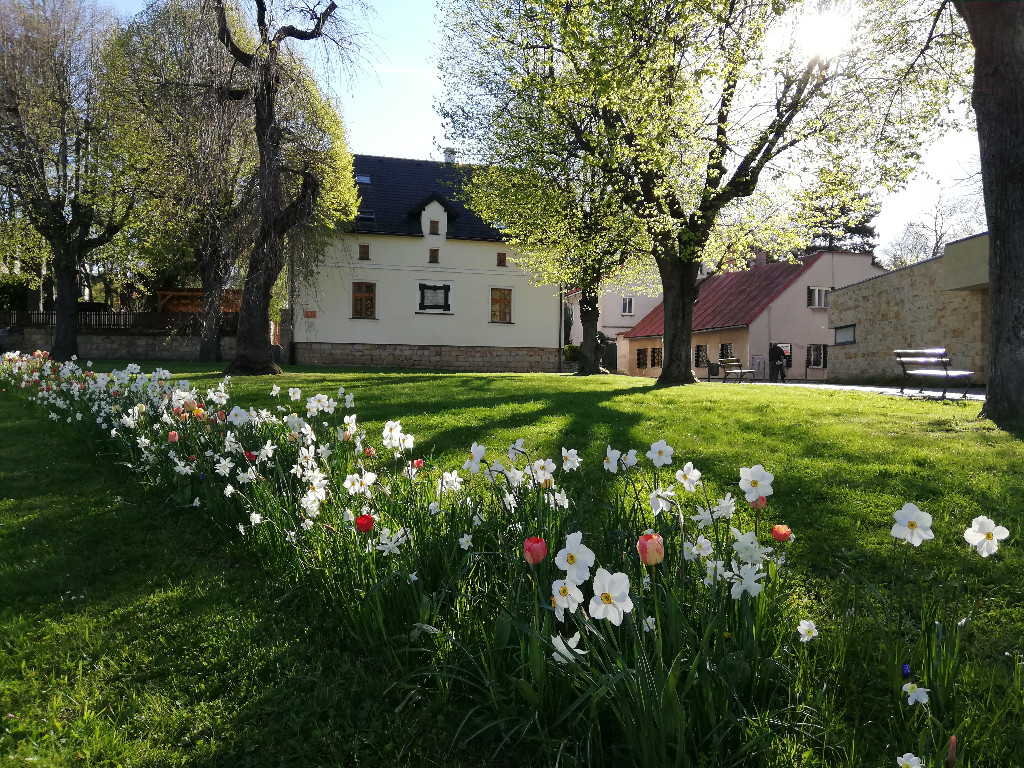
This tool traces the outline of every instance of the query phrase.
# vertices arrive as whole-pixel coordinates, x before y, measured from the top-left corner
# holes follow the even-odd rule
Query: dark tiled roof
[[[495,241],[500,240],[500,234],[468,209],[457,198],[463,176],[471,171],[470,167],[433,161],[393,158],[355,154],[354,159],[354,172],[357,177],[368,176],[371,183],[359,183],[360,213],[373,212],[373,219],[361,215],[354,224],[355,232],[420,236],[424,234],[421,227],[420,214],[424,207],[434,200],[439,201],[448,212],[447,238]]]
[[[804,271],[821,256],[820,252],[800,263],[773,263],[765,265],[755,265],[744,271],[723,273],[712,276],[701,284],[698,299],[694,307],[693,331],[701,331],[722,328],[747,326],[759,315]],[[664,303],[660,303],[632,329],[623,335],[628,338],[662,336],[664,332]]]

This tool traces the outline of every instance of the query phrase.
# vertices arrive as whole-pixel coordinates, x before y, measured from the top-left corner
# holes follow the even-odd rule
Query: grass
[[[0,716],[10,713],[0,734],[0,752],[10,765],[306,765],[450,763],[446,755],[459,722],[398,676],[374,664],[371,649],[348,648],[340,621],[232,551],[217,529],[138,488],[125,468],[111,463],[70,426],[52,424],[8,394],[0,397],[0,584]],[[666,389],[627,377],[438,374],[360,370],[292,369],[273,383],[332,394],[340,385],[355,393],[358,418],[374,436],[386,419],[399,418],[422,452],[445,464],[460,463],[475,440],[497,453],[522,436],[534,455],[557,456],[562,446],[578,448],[594,485],[605,481],[599,462],[606,445],[641,450],[660,437],[722,485],[736,482],[737,468],[763,462],[776,476],[772,511],[798,533],[791,561],[799,586],[794,598],[814,607],[824,633],[841,627],[849,594],[842,574],[884,584],[892,553],[892,512],[910,500],[933,515],[938,539],[915,555],[924,571],[940,571],[963,554],[962,530],[982,513],[1009,527],[1012,536],[992,562],[970,559],[964,575],[987,588],[968,635],[973,663],[964,674],[977,698],[996,696],[1010,673],[1006,653],[1020,651],[1024,625],[1021,573],[1024,556],[1014,540],[1024,528],[1019,495],[1024,482],[1024,442],[976,418],[978,405],[913,401],[861,393],[718,384]],[[849,727],[887,716],[868,685],[838,699]],[[233,380],[232,402],[266,406],[269,378]],[[171,369],[204,388],[220,380],[219,369],[177,365]],[[1024,731],[1001,733],[1004,745],[1019,739],[1016,764],[1024,764]],[[837,684],[856,684],[860,669],[837,670]],[[853,764],[875,765],[887,762],[862,753]],[[469,766],[483,760],[462,749],[457,758]],[[987,765],[979,749],[970,765]]]

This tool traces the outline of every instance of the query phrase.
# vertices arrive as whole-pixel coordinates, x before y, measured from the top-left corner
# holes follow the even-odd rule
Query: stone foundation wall
[[[893,354],[893,349],[945,347],[954,367],[976,371],[973,382],[980,384],[987,381],[987,352],[989,321],[989,290],[943,290],[943,256],[828,293],[829,327],[855,325],[856,342],[829,346],[829,379],[833,381],[902,380],[901,370]]]
[[[429,368],[473,372],[558,372],[561,348],[469,346],[422,345],[295,342],[295,362],[300,365]]]
[[[111,359],[132,361],[145,360],[163,360],[194,361],[198,359],[199,338],[192,336],[170,336],[159,334],[99,334],[80,331],[78,335],[79,356],[80,360],[95,359]],[[25,328],[10,330],[7,345],[7,349],[30,353],[39,350],[49,351],[52,342],[53,330],[44,328]],[[223,337],[221,341],[222,359],[231,360],[235,353],[235,337]]]

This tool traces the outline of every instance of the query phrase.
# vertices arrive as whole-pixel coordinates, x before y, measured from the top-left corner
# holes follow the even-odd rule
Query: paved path
[[[879,394],[925,399],[941,400],[942,388],[925,388],[920,394],[915,387],[909,387],[902,394],[899,387],[891,386],[868,386],[825,383],[821,382],[789,381],[785,383],[777,383],[762,381],[747,382],[743,384],[750,383],[757,385],[794,387],[871,392]],[[981,388],[970,388],[966,400],[985,402],[985,390]],[[946,399],[955,401],[960,399],[963,389],[949,388]]]

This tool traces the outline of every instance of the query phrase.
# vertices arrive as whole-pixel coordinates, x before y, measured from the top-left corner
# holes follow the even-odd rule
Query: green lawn
[[[483,740],[461,749],[460,720],[410,679],[381,666],[370,649],[348,647],[339,617],[251,562],[226,542],[222,532],[134,484],[131,473],[71,426],[54,424],[10,392],[0,396],[0,670],[0,765],[161,766],[444,764],[483,764],[495,744]],[[607,444],[641,453],[661,437],[677,450],[673,468],[691,460],[719,490],[736,485],[739,467],[761,463],[776,475],[770,512],[797,532],[789,557],[797,582],[794,598],[814,607],[824,633],[842,621],[848,594],[841,576],[845,571],[883,585],[893,549],[889,533],[893,512],[910,500],[933,515],[937,540],[914,554],[923,570],[939,571],[965,553],[962,531],[980,514],[1009,527],[1011,536],[992,560],[968,559],[962,576],[985,586],[968,637],[973,667],[965,671],[981,699],[1006,689],[1008,653],[1020,652],[1024,634],[1023,551],[1016,541],[1024,527],[1024,441],[977,419],[978,404],[914,401],[863,393],[718,384],[663,389],[633,378],[291,369],[282,377],[232,380],[232,402],[266,407],[271,384],[333,394],[340,385],[356,396],[356,412],[372,438],[386,420],[399,418],[418,450],[444,465],[461,464],[474,440],[498,455],[521,436],[534,456],[558,456],[562,447],[578,449],[594,486],[606,481],[600,465]],[[1000,732],[1001,765],[1024,765],[1024,730]],[[882,713],[853,694],[837,703],[850,727]],[[204,389],[220,379],[219,369],[180,364],[167,366]],[[849,765],[889,765],[891,758],[857,752]],[[504,751],[500,759],[511,764],[531,762],[529,754]],[[993,765],[975,748],[970,766]]]

